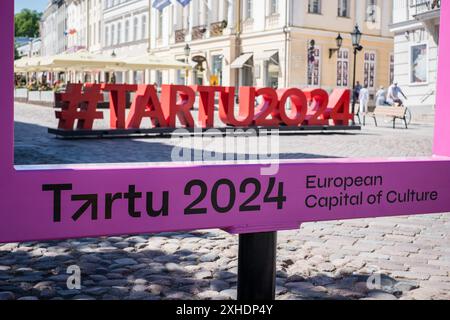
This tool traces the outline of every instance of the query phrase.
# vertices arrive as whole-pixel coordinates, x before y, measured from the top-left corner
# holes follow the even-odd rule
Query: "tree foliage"
[[[42,14],[36,11],[27,9],[23,9],[20,13],[15,14],[15,37],[27,37],[34,38],[39,36],[39,24]]]

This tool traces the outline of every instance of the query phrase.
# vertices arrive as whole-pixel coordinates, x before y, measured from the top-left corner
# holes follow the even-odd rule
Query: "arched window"
[[[117,35],[117,43],[120,44],[122,43],[122,23],[119,22],[118,24]]]
[[[147,16],[145,15],[143,15],[141,21],[142,21],[141,24],[141,38],[144,39],[146,38],[147,34]]]
[[[138,39],[138,18],[136,17],[134,18],[133,27],[133,41],[137,41]]]
[[[129,20],[126,20],[125,23],[124,41],[125,43],[129,42],[129,36],[130,28],[130,24]]]

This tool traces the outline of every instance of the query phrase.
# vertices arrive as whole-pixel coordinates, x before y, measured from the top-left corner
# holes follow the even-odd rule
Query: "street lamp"
[[[352,113],[354,118],[355,107],[357,97],[355,93],[356,85],[356,74],[357,58],[357,54],[358,52],[363,50],[363,48],[360,43],[361,42],[362,34],[359,29],[358,25],[356,25],[352,33],[351,34],[353,49],[354,58],[353,77],[353,86]]]
[[[360,47],[361,37],[362,39],[362,34],[359,29],[359,27],[360,26],[356,25],[352,33],[351,34],[352,39],[352,43],[354,47]]]
[[[334,52],[338,52],[341,48],[342,47],[343,39],[340,33],[339,32],[337,39],[336,37],[336,42],[337,48],[330,48],[329,51],[329,58],[331,59],[334,53]]]
[[[191,49],[189,45],[190,44],[185,44],[187,45],[184,48],[185,61],[187,65],[189,61],[190,52],[191,54]],[[189,84],[188,83],[188,77],[189,73],[188,68],[186,68],[185,73],[185,85]]]

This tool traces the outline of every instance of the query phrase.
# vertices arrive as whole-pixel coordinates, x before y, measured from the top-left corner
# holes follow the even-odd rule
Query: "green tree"
[[[15,37],[27,37],[34,38],[39,36],[39,24],[42,14],[38,12],[27,9],[23,9],[21,12],[15,15]]]

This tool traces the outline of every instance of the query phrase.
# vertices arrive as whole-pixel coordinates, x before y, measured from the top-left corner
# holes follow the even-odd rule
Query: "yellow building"
[[[357,52],[356,78],[362,85],[366,84],[374,91],[379,85],[388,86],[392,80],[393,70],[393,36],[388,29],[392,19],[392,0],[192,0],[185,8],[176,2],[160,11],[150,7],[150,30],[149,51],[156,56],[168,56],[183,61],[187,60],[199,67],[186,78],[184,72],[163,70],[147,72],[146,82],[187,84],[208,84],[211,78],[223,85],[238,86],[246,85],[282,87],[295,86],[299,87],[312,86],[330,89],[338,86],[351,88],[353,80],[353,48],[350,34],[357,24],[363,35],[361,40],[362,50]],[[338,52],[336,39],[340,33],[342,37],[342,46]],[[200,58],[205,61],[200,66],[192,61]],[[128,46],[128,55],[136,52]],[[314,53],[314,62],[310,58],[310,52]],[[311,40],[314,40],[314,52],[311,47]],[[185,50],[187,44],[190,50]]]

